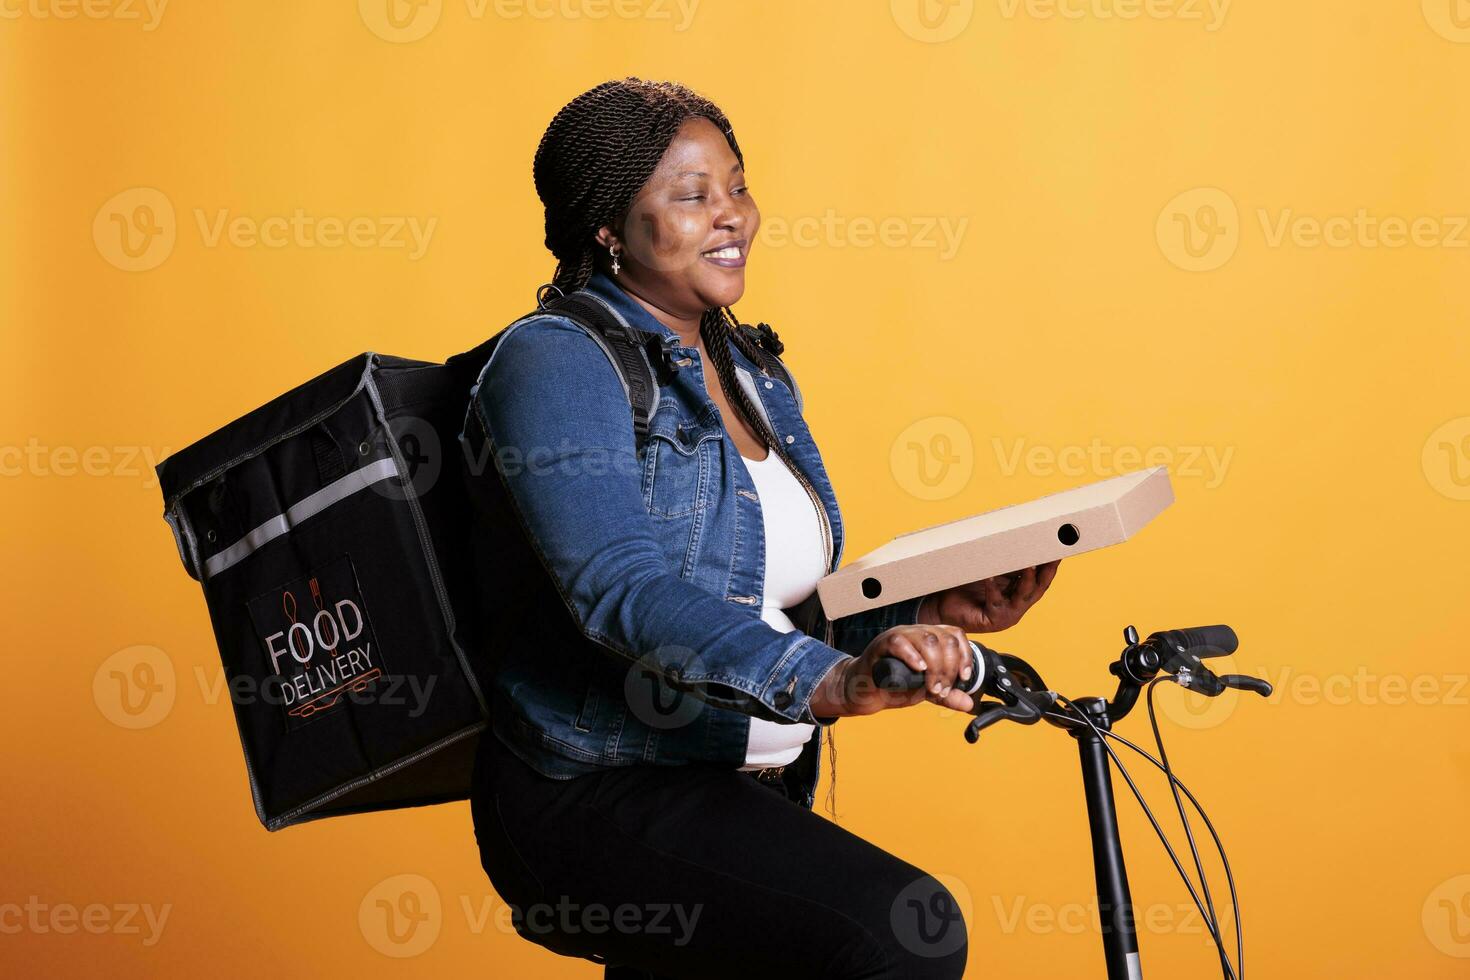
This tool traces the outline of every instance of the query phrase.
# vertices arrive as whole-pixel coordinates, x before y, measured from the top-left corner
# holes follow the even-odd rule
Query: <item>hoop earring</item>
[[[609,251],[612,258],[612,271],[615,277],[619,274],[620,266],[618,260],[619,253],[616,250],[616,246],[609,246]]]

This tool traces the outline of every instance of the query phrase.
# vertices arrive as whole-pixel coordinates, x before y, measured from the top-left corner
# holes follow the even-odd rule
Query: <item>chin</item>
[[[729,274],[722,274],[715,276],[705,276],[696,286],[696,292],[707,308],[733,306],[740,300],[745,290],[745,281],[744,268]]]

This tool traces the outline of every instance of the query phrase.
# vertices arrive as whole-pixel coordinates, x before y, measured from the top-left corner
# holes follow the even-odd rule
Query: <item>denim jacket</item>
[[[815,595],[788,612],[798,630],[783,634],[759,618],[766,560],[781,560],[775,541],[768,556],[759,496],[705,384],[713,365],[599,271],[584,289],[629,326],[661,335],[674,376],[659,388],[644,449],[637,453],[629,400],[603,342],[561,315],[536,313],[511,325],[478,375],[461,439],[468,459],[483,461],[468,479],[478,512],[475,534],[483,607],[498,610],[486,625],[494,731],[540,773],[558,779],[630,763],[743,765],[751,715],[786,723],[817,723],[815,733],[783,776],[790,796],[812,807],[823,728],[836,719],[814,718],[808,706],[815,686],[836,662],[861,653],[870,640],[893,625],[916,622],[918,598],[831,621],[823,615]],[[797,465],[826,518],[829,573],[837,569],[843,550],[843,527],[833,488],[802,412],[800,392],[767,375],[731,343],[738,381]]]

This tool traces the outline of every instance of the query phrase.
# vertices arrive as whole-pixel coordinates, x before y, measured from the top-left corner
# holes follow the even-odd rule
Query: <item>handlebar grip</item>
[[[922,687],[924,683],[924,674],[914,670],[897,657],[886,656],[879,659],[873,669],[873,678],[880,688],[892,691],[911,691]]]
[[[873,669],[873,677],[876,684],[882,689],[890,691],[909,691],[916,690],[924,686],[925,676],[923,672],[914,671],[898,657],[884,656],[876,662]],[[984,680],[984,661],[980,658],[978,645],[972,639],[971,644],[971,678],[968,688],[955,684],[967,693],[974,694],[978,691]]]
[[[1224,624],[1182,629],[1176,632],[1182,635],[1185,644],[1191,652],[1203,657],[1220,656],[1234,653],[1238,647],[1238,637],[1230,626]]]

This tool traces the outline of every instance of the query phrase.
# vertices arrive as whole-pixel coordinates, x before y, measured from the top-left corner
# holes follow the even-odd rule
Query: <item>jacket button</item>
[[[767,389],[773,389],[773,383],[769,380],[764,382],[764,387]]]
[[[794,435],[787,435],[785,438],[785,442],[788,444],[792,444],[795,440]]]

